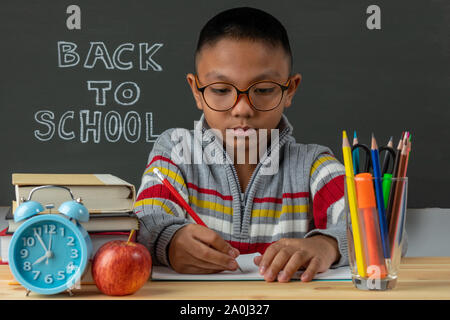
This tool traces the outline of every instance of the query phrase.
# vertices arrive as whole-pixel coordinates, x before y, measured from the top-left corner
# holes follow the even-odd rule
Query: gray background
[[[113,110],[124,116],[128,111],[136,111],[143,117],[146,111],[153,114],[153,133],[158,134],[170,127],[193,128],[193,124],[200,116],[185,78],[187,73],[193,72],[193,56],[200,28],[213,16],[223,10],[238,6],[249,5],[265,10],[279,19],[287,29],[294,57],[294,71],[303,74],[303,82],[296,95],[293,106],[286,111],[298,142],[328,145],[341,160],[341,129],[352,133],[356,128],[363,143],[368,143],[372,130],[380,144],[385,144],[392,134],[397,140],[404,129],[413,133],[413,146],[408,174],[410,179],[408,204],[410,208],[450,207],[448,192],[450,150],[447,146],[450,136],[448,128],[450,92],[449,69],[450,45],[450,2],[442,0],[376,1],[355,0],[351,1],[315,0],[303,1],[114,1],[76,1],[81,8],[82,30],[67,30],[66,25],[66,8],[73,1],[1,1],[0,6],[0,38],[2,42],[0,53],[0,149],[2,153],[0,171],[0,205],[10,205],[14,197],[11,176],[12,172],[111,173],[138,186],[153,143],[141,139],[135,143],[128,143],[122,139],[115,143],[108,142],[102,137],[99,143],[80,143],[78,110],[107,112]],[[92,69],[82,68],[91,41],[103,41],[111,54],[122,43],[163,43],[162,47],[151,57],[162,67],[163,71],[119,70],[106,70],[100,62]],[[110,92],[106,106],[96,106],[94,92],[87,90],[87,80],[112,80],[113,88],[121,82],[134,80],[141,88],[140,100],[132,106],[121,106],[114,102]],[[77,139],[66,142],[56,137],[44,143],[34,137],[34,130],[46,130],[34,120],[34,112],[45,109],[53,111],[57,119],[68,110],[75,110],[75,119],[67,122],[67,130],[74,130]],[[71,41],[77,44],[81,60],[76,68],[58,68],[57,41]],[[366,25],[366,9],[371,3],[381,6],[381,30],[367,30]],[[129,53],[122,57],[132,59],[137,66],[138,55]]]

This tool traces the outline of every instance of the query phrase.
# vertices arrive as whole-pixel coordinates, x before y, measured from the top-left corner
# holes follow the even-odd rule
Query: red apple
[[[146,247],[141,244],[129,241],[115,240],[106,243],[99,248],[94,257],[92,264],[92,275],[98,289],[105,294],[110,295],[126,295],[134,293],[142,287],[147,281],[150,275],[152,266],[150,254]]]

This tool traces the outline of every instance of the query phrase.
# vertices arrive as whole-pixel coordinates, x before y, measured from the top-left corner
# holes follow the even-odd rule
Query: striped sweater
[[[168,129],[159,136],[150,153],[133,210],[141,222],[137,240],[148,248],[155,264],[169,265],[168,249],[172,237],[177,230],[187,224],[194,222],[177,200],[163,184],[158,181],[152,171],[155,166],[163,173],[209,228],[215,230],[220,236],[243,254],[257,252],[263,253],[270,244],[282,238],[303,238],[318,234],[322,234],[334,237],[337,241],[341,256],[340,260],[331,267],[336,267],[348,264],[344,206],[344,167],[333,155],[330,149],[316,144],[301,144],[296,142],[292,134],[293,128],[284,114],[278,126],[279,138],[277,142],[271,143],[257,165],[243,194],[242,193],[236,170],[230,157],[219,140],[210,129],[203,114],[193,130],[181,129]],[[275,157],[278,159],[278,168],[271,175],[264,170]]]

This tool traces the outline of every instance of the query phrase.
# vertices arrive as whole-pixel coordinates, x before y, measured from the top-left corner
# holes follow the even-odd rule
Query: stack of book
[[[48,185],[56,185],[68,187],[75,198],[81,198],[83,204],[88,210],[90,214],[89,222],[80,222],[90,235],[93,246],[93,258],[96,252],[104,243],[115,240],[127,240],[132,229],[139,230],[138,217],[132,212],[136,194],[134,185],[110,174],[37,174],[15,173],[12,177],[12,182],[15,188],[15,199],[8,211],[3,213],[4,217],[3,225],[7,227],[0,231],[0,241],[1,259],[0,264],[8,264],[8,247],[13,234],[24,221],[14,222],[14,213],[17,207],[24,201],[28,199],[30,191],[37,186]],[[63,202],[71,200],[71,196],[67,191],[60,188],[45,188],[33,193],[31,200],[40,202],[44,207],[54,207],[46,210],[40,214],[60,214],[57,209]],[[90,270],[86,270],[82,283],[91,283]]]

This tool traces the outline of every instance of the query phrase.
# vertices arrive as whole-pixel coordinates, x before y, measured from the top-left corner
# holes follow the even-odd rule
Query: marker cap
[[[365,208],[372,208],[376,207],[376,201],[373,184],[373,178],[372,174],[368,173],[360,173],[355,176],[355,185],[356,189],[357,197],[358,208],[364,209]]]

